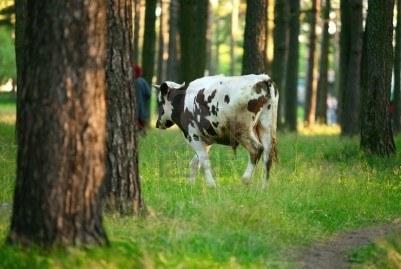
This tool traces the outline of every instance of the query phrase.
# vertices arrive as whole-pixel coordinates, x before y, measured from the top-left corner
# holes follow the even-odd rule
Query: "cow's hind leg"
[[[272,126],[263,126],[263,124],[259,125],[258,126],[258,133],[260,138],[263,145],[263,161],[265,169],[265,171],[263,181],[263,188],[266,188],[268,184],[269,177],[270,171],[272,164],[273,161],[276,156],[276,145],[275,136],[272,129]]]
[[[253,172],[256,166],[257,162],[258,162],[263,151],[263,145],[252,136],[249,136],[243,139],[242,138],[241,144],[245,147],[249,154],[249,158],[248,162],[247,167],[242,177],[242,182],[245,184],[249,184],[251,180]]]
[[[208,155],[208,152],[209,146],[207,146],[203,143],[200,141],[192,141],[190,144],[193,149],[195,150],[197,157],[198,161],[202,167],[204,171],[206,183],[209,187],[215,187],[216,183],[213,177],[210,162]]]
[[[195,182],[196,176],[198,171],[200,167],[200,165],[199,160],[197,155],[195,154],[191,161],[190,162],[189,166],[190,172],[189,177],[188,179],[189,183],[194,184]]]

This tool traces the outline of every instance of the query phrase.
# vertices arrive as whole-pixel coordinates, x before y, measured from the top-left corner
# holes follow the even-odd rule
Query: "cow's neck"
[[[180,129],[184,131],[183,128],[184,127],[181,121],[181,116],[184,110],[186,92],[186,88],[182,89],[178,89],[174,90],[171,94],[171,100],[173,109],[172,112],[172,121],[180,127]]]

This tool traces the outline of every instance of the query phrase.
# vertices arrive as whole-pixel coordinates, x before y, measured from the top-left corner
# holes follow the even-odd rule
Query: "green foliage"
[[[16,79],[16,68],[15,57],[14,42],[12,36],[12,30],[8,27],[0,27],[0,45],[1,43],[0,50],[0,85],[6,81],[11,78]]]
[[[258,166],[251,186],[243,186],[239,179],[247,163],[247,153],[239,149],[236,156],[228,147],[216,146],[211,149],[211,160],[219,185],[215,190],[207,188],[200,174],[194,187],[187,184],[186,178],[188,173],[188,162],[194,154],[176,129],[167,131],[152,130],[140,142],[140,165],[143,195],[149,214],[145,217],[129,217],[121,218],[108,213],[105,217],[105,225],[111,241],[111,247],[44,251],[33,248],[28,250],[7,246],[0,246],[0,268],[207,268],[292,268],[291,256],[297,248],[328,237],[337,232],[387,221],[401,216],[401,180],[400,155],[387,159],[367,157],[359,152],[357,139],[343,139],[336,136],[307,136],[279,133],[279,163],[274,166],[268,191],[261,189],[262,166]],[[14,126],[9,123],[1,123],[0,130],[0,241],[4,241],[7,233],[15,173],[15,163]],[[401,139],[397,138],[397,146],[401,149]]]

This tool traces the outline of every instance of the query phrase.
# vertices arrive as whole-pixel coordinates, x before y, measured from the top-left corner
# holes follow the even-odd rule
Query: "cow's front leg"
[[[205,177],[206,183],[209,187],[215,187],[216,183],[213,177],[212,172],[210,161],[208,155],[208,148],[206,145],[199,141],[192,141],[190,144],[196,153],[198,160],[203,168]]]
[[[198,156],[197,157],[196,153],[190,162],[189,166],[190,172],[188,181],[190,182],[188,183],[194,184],[195,182],[196,176],[198,171],[200,167]]]

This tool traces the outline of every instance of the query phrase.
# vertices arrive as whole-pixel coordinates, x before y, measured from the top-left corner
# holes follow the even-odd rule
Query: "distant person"
[[[327,99],[327,123],[330,124],[328,125],[337,123],[337,109],[338,103],[337,98],[332,95],[329,92]]]
[[[139,65],[135,64],[134,67],[134,75],[135,79],[134,84],[136,93],[137,119],[137,125],[139,130],[145,132],[147,126],[149,126],[150,114],[150,107],[151,89],[148,83],[142,76],[142,70]]]

